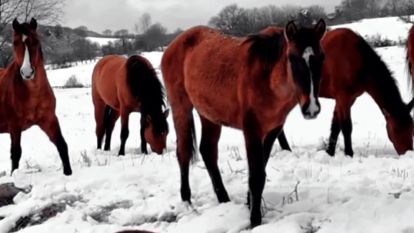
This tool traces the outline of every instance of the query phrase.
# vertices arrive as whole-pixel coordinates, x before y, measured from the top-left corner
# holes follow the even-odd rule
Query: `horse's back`
[[[362,68],[364,64],[363,55],[361,49],[361,37],[350,29],[340,28],[327,32],[322,40],[322,46],[325,52],[325,57],[321,81],[320,96],[330,98],[335,98],[335,96],[350,94],[348,92],[353,92],[357,96],[363,93],[361,82],[362,82],[359,72]]]
[[[116,55],[108,55],[99,60],[95,67],[93,71],[92,80],[92,94],[94,98],[98,98],[104,101],[108,105],[116,109],[120,108],[117,93],[118,95],[118,89],[121,83],[126,83],[126,73],[125,64],[127,59],[123,57]]]
[[[199,26],[191,29],[183,33],[175,40],[170,45],[164,54],[162,61],[162,70],[167,92],[173,106],[174,104],[174,96],[178,96],[177,92],[186,95],[199,112],[203,116],[216,123],[232,125],[236,121],[234,118],[238,109],[237,89],[239,73],[242,68],[239,55],[241,46],[243,41],[240,39],[224,35],[216,30],[206,27]]]

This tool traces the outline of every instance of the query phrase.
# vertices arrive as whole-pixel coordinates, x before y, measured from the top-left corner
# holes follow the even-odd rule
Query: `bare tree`
[[[134,29],[137,34],[143,34],[149,29],[152,24],[152,20],[150,15],[149,13],[145,13],[139,18],[139,22],[134,25]]]
[[[17,17],[22,21],[28,21],[32,17],[36,18],[40,23],[45,24],[55,24],[59,22],[63,14],[62,10],[66,0],[0,0],[0,35],[2,35],[0,38],[0,66],[4,66],[8,64],[12,57],[11,50],[11,29],[10,25],[13,19]]]
[[[248,22],[249,18],[248,13],[244,8],[239,8],[236,3],[231,5],[227,6],[222,9],[217,16],[212,17],[209,22],[209,26],[210,25],[228,34],[235,35],[239,36],[247,34],[246,28],[248,27]]]
[[[106,36],[112,36],[112,30],[108,29],[105,30],[101,33]]]

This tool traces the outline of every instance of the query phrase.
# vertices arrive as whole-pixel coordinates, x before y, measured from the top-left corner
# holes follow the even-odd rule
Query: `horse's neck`
[[[383,83],[375,83],[375,79],[371,78],[372,82],[367,85],[367,90],[368,94],[372,97],[377,104],[381,110],[383,114],[388,114],[393,117],[400,117],[405,114],[406,105],[403,101],[397,86],[393,83],[389,83],[386,85]],[[378,79],[383,77],[376,77],[378,81]]]

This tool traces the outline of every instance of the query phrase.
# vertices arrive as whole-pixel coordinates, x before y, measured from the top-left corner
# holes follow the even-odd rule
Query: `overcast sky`
[[[210,18],[218,13],[223,7],[236,2],[238,6],[247,8],[264,6],[271,4],[281,6],[291,4],[303,6],[317,4],[326,7],[328,13],[334,10],[334,6],[338,4],[341,0],[236,0],[140,0],[68,0],[66,2],[64,18],[62,24],[71,27],[86,26],[94,31],[101,32],[106,29],[116,30],[123,29],[133,30],[133,26],[138,20],[141,15],[146,12],[151,15],[153,23],[158,22],[165,26],[171,32],[178,28],[186,29],[192,26],[203,24],[207,24]]]

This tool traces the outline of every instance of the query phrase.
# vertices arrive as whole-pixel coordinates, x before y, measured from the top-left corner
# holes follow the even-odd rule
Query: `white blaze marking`
[[[319,112],[319,108],[316,103],[316,99],[314,95],[314,87],[312,75],[312,72],[310,72],[310,103],[308,108],[308,112],[313,116],[318,110]],[[304,50],[303,57],[310,71],[310,67],[309,60],[310,56],[314,55],[314,53],[313,49],[309,46]]]
[[[25,50],[23,62],[21,69],[20,69],[22,76],[25,76],[22,78],[25,78],[29,77],[29,79],[32,78],[33,71],[32,68],[30,61],[30,56],[28,48],[26,44],[25,45]],[[25,42],[27,38],[27,36],[25,35],[22,36],[22,41]]]

